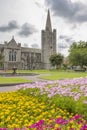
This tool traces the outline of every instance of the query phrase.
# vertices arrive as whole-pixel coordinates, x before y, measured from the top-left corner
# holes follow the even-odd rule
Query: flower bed
[[[70,79],[57,81],[42,82],[38,82],[30,84],[26,84],[17,86],[17,87],[19,91],[15,92],[0,93],[0,128],[15,128],[15,130],[19,130],[18,128],[22,129],[37,130],[87,130],[87,78],[79,78],[81,79],[77,79],[69,80]]]

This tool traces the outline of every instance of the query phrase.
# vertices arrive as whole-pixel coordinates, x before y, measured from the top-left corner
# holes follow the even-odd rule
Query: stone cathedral
[[[42,30],[41,33],[41,49],[32,48],[24,47],[21,46],[21,43],[17,43],[14,38],[13,36],[12,39],[8,42],[4,42],[4,44],[0,44],[0,52],[3,56],[4,57],[3,60],[3,64],[2,68],[5,69],[12,69],[14,66],[18,68],[16,69],[49,69],[51,68],[51,64],[50,63],[49,58],[51,55],[56,53],[56,30],[54,29],[52,30],[50,15],[49,9],[48,11],[46,25],[45,30]]]

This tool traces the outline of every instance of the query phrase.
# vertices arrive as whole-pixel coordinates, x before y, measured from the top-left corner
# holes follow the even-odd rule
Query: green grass
[[[63,71],[65,72],[61,71],[57,71],[59,70],[55,71],[51,71],[48,76],[42,76],[39,78],[50,80],[55,80],[68,78],[72,78],[85,77],[87,76],[87,72],[69,72]]]
[[[75,71],[68,72],[64,70],[31,70],[33,71],[29,70],[19,70],[16,72],[23,73],[31,73],[44,74],[49,74],[47,76],[43,76],[39,77],[42,79],[53,80],[63,79],[68,78],[72,78],[85,77],[87,76],[87,72],[73,72]]]
[[[40,74],[44,74],[47,73],[45,74],[50,73],[50,70],[17,70],[17,73],[35,73]],[[12,73],[14,71],[10,70],[5,71],[8,73]]]
[[[10,77],[12,78],[2,77],[0,77],[0,84],[4,84],[9,83],[7,84],[14,83],[20,83],[31,82],[33,81],[25,79],[19,78]]]
[[[17,70],[17,73],[31,73],[44,74],[49,74],[46,76],[47,75],[43,76],[41,76],[38,78],[50,80],[55,80],[68,78],[72,78],[85,77],[87,76],[87,72],[76,72],[72,71],[68,72],[63,70],[31,70],[33,71],[29,70]],[[12,73],[12,70],[8,70],[7,73],[10,73],[8,72]]]

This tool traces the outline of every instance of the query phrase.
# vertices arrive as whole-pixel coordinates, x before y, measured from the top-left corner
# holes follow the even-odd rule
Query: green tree
[[[73,65],[80,65],[82,67],[85,65],[87,65],[87,42],[81,41],[77,42],[78,43],[75,42],[73,43],[70,48],[69,58],[69,62]]]
[[[58,54],[51,55],[49,59],[52,66],[56,66],[56,68],[62,64],[63,60],[63,57],[60,53]]]

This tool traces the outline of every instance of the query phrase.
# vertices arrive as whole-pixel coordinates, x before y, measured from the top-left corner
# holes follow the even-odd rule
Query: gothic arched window
[[[16,61],[16,52],[14,52],[13,55],[13,61]]]
[[[9,61],[12,61],[12,52],[10,50],[9,55]]]
[[[16,61],[16,51],[10,51],[9,54],[9,61]]]

